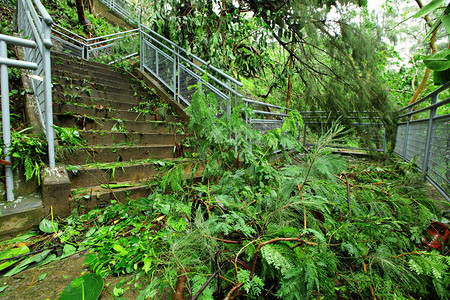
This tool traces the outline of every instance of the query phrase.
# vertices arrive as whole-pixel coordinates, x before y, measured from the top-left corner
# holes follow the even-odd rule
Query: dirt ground
[[[0,279],[0,287],[7,285],[7,287],[0,295],[0,300],[31,300],[58,299],[60,294],[71,281],[89,271],[88,267],[83,265],[86,253],[79,253],[70,257],[57,261],[51,263],[38,268],[32,268],[19,273],[14,276]],[[136,299],[140,292],[145,286],[138,288],[135,287],[134,275],[127,275],[118,277],[109,276],[104,279],[105,287],[99,299],[103,300],[110,299]],[[121,297],[113,297],[113,291],[115,287],[121,288],[125,291]]]

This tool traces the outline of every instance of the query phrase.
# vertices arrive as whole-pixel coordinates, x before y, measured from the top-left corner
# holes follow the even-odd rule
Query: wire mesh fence
[[[95,60],[111,57],[111,60],[115,60],[112,56],[119,56],[124,57],[132,53],[137,54],[138,48],[138,38],[139,30],[137,29],[125,31],[108,35],[87,39],[69,30],[55,24],[52,28],[52,41],[54,45],[53,50],[66,53],[67,54],[81,58]]]
[[[51,85],[51,73],[50,48],[53,46],[51,40],[51,26],[53,22],[50,16],[42,4],[39,0],[19,0],[17,3],[17,24],[21,38],[31,39],[36,42],[37,48],[25,48],[25,60],[36,63],[38,67],[31,78],[35,97],[37,101],[37,108],[46,137],[49,149],[49,164],[51,168],[55,167],[53,124],[52,96]]]
[[[397,129],[397,136],[396,145],[394,152],[405,160],[414,163],[447,200],[450,201],[450,171],[449,167],[450,161],[450,114],[444,113],[440,115],[437,114],[438,110],[449,106],[450,102],[450,98],[444,99],[439,101],[438,96],[450,88],[450,82],[449,82],[420,100],[401,109],[402,114],[400,117]],[[430,105],[417,109],[420,105],[427,102],[428,100]],[[424,118],[424,113],[428,113],[428,117]]]
[[[304,122],[303,134],[304,146],[311,146],[315,145],[315,136],[327,131],[333,123],[340,123],[347,129],[335,140],[327,146],[338,149],[343,149],[367,151],[371,151],[386,152],[386,134],[385,127],[383,123],[376,113],[372,112],[348,112],[341,114],[342,116],[331,115],[328,111],[300,111]]]

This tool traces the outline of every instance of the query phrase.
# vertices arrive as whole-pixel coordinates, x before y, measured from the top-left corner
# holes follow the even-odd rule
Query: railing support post
[[[2,120],[3,138],[4,146],[3,153],[5,158],[4,160],[10,163],[12,163],[10,152],[11,138],[10,118],[9,101],[9,93],[8,72],[8,68],[6,64],[1,64],[0,71],[1,75],[1,92]],[[7,201],[14,201],[13,184],[13,180],[12,165],[5,165],[6,196]],[[7,58],[7,46],[5,41],[0,41],[0,58]]]
[[[437,109],[438,108],[435,107],[431,108],[430,113],[427,131],[425,151],[423,161],[422,173],[425,174],[427,173],[428,169],[430,154],[431,150],[432,136],[433,121],[437,114]],[[436,104],[438,100],[438,94],[433,95],[433,96],[431,100],[431,105]]]
[[[406,153],[407,155],[408,141],[409,135],[410,123],[412,119],[412,115],[409,115],[407,121],[405,133],[405,140],[404,151],[403,156],[404,160],[407,160]],[[410,114],[413,110],[413,107],[412,106],[409,110]]]

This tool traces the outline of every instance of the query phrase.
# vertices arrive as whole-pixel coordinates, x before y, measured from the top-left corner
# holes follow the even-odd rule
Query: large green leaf
[[[426,57],[424,60],[425,65],[430,69],[436,71],[442,71],[446,70],[450,68],[450,49],[447,49]]]
[[[432,0],[431,2],[421,8],[417,13],[413,15],[413,17],[418,18],[428,14],[443,4],[443,0]]]
[[[11,270],[3,276],[8,277],[9,277],[21,272],[22,271],[26,269],[30,264],[35,263],[39,263],[45,259],[50,252],[50,250],[46,250],[34,256],[33,256],[26,259],[21,262]]]
[[[39,225],[39,229],[42,231],[46,233],[53,233],[53,232],[58,230],[58,223],[54,222],[53,222],[47,219],[43,219]]]
[[[442,17],[441,15],[441,20],[448,34],[450,34],[450,15],[443,15]]]
[[[103,290],[104,284],[103,278],[99,275],[94,273],[89,273],[78,277],[75,279],[64,289],[59,298],[61,300],[82,300],[80,299],[89,300],[97,300]]]
[[[25,245],[23,246],[18,248],[14,248],[3,251],[0,254],[0,259],[5,259],[10,258],[29,253],[30,252],[29,248]],[[19,260],[10,260],[12,261],[7,261],[1,264],[0,265],[0,271],[3,270],[16,263]]]

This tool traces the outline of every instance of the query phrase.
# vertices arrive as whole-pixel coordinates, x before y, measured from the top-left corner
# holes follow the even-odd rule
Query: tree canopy
[[[352,111],[376,111],[382,116],[385,123],[389,126],[393,124],[393,106],[380,79],[386,62],[385,47],[377,33],[377,28],[371,21],[368,13],[364,6],[368,3],[360,0],[336,1],[311,0],[289,1],[280,0],[266,1],[257,0],[221,1],[189,0],[184,1],[162,0],[154,3],[154,14],[142,21],[149,23],[154,29],[208,62],[231,72],[241,80],[251,78],[255,87],[250,96],[264,99],[270,96],[272,102],[300,110],[320,109],[330,111],[334,117],[343,116]]]

